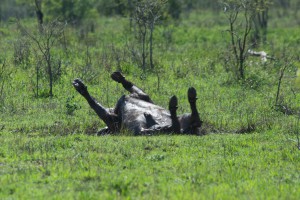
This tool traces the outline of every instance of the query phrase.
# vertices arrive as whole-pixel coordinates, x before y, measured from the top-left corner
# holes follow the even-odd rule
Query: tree
[[[179,0],[169,0],[168,3],[168,12],[170,16],[174,19],[176,19],[176,20],[180,18],[180,16],[182,9],[182,2]]]
[[[4,106],[3,106],[5,102],[4,102],[6,98],[4,97],[6,96],[5,91],[7,88],[7,82],[9,81],[10,77],[11,74],[13,73],[10,67],[9,68],[5,59],[0,58],[0,103],[1,107],[0,109],[1,111]]]
[[[147,25],[147,17],[145,13],[146,13],[146,7],[141,3],[137,3],[135,8],[134,19],[134,20],[138,27],[138,38],[142,45],[142,67],[144,71],[146,68],[146,43]]]
[[[53,95],[54,66],[52,65],[54,64],[52,54],[52,49],[57,41],[59,41],[59,40],[63,34],[64,28],[66,26],[57,20],[52,21],[46,24],[44,22],[41,26],[42,30],[42,32],[31,32],[29,31],[25,28],[18,22],[20,28],[25,35],[32,41],[34,45],[32,46],[35,48],[34,52],[39,53],[41,54],[42,58],[42,59],[45,63],[49,84],[49,94],[48,92],[49,97],[52,97]],[[40,68],[40,62],[38,61],[36,69],[37,85],[36,96],[39,96],[38,89],[39,76]]]
[[[256,0],[254,1],[256,10],[255,13],[256,13],[253,19],[254,27],[254,31],[252,40],[255,45],[262,42],[264,44],[265,44],[267,40],[267,36],[268,18],[268,14],[269,8],[271,4],[269,0]]]
[[[54,20],[59,17],[59,18],[72,24],[75,25],[81,24],[86,17],[90,13],[92,9],[96,9],[97,5],[99,4],[97,0],[85,0],[87,1],[81,0],[37,0],[39,1],[43,1],[42,3],[43,7],[43,11],[49,21]]]
[[[153,34],[155,26],[158,22],[162,14],[161,14],[163,7],[166,3],[166,1],[164,0],[143,0],[139,1],[135,1],[135,8],[133,16],[134,21],[137,26],[138,30],[137,31],[137,36],[139,39],[141,43],[142,47],[142,67],[144,71],[146,68],[146,58],[147,56],[146,45],[149,44],[149,48],[150,66],[152,70],[154,68],[153,55]],[[147,37],[148,32],[149,33],[149,37],[147,39]]]
[[[42,28],[43,22],[43,17],[44,15],[42,11],[42,0],[35,0],[36,14],[37,19],[40,31],[42,32],[43,30],[43,26]]]
[[[252,23],[256,13],[256,8],[252,1],[242,0],[227,0],[223,2],[224,8],[225,13],[227,17],[229,25],[229,28],[228,32],[230,36],[230,49],[232,54],[228,60],[232,61],[231,63],[233,66],[233,70],[235,73],[238,80],[245,80],[245,62],[247,57],[247,53],[251,45],[249,39],[250,34],[252,30]]]

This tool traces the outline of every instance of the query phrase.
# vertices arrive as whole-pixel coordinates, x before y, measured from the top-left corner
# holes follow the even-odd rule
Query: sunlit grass
[[[138,49],[140,44],[136,43],[128,28],[128,20],[124,18],[102,18],[95,21],[95,31],[80,39],[80,30],[70,26],[66,28],[65,36],[67,40],[65,53],[59,44],[53,53],[54,59],[61,59],[62,69],[61,76],[54,84],[54,95],[51,99],[44,96],[35,97],[35,77],[36,56],[32,49],[28,65],[14,65],[14,40],[20,36],[14,23],[1,27],[0,63],[6,60],[8,73],[0,98],[0,199],[206,199],[298,199],[300,193],[299,180],[300,156],[297,146],[299,95],[293,84],[297,69],[293,65],[286,73],[281,86],[280,100],[295,110],[294,115],[289,116],[274,109],[279,70],[283,66],[272,61],[263,64],[256,58],[248,58],[245,81],[239,81],[234,78],[234,74],[224,67],[225,61],[221,54],[227,51],[226,34],[227,27],[219,15],[202,11],[192,13],[176,25],[157,26],[154,33],[154,51],[155,69],[142,71],[131,52]],[[95,133],[104,125],[82,97],[74,90],[71,81],[79,76],[86,83],[91,94],[106,107],[114,107],[119,97],[128,93],[121,85],[111,80],[110,73],[117,69],[118,64],[126,77],[149,94],[155,103],[167,108],[169,99],[173,94],[178,97],[179,105],[178,114],[190,112],[189,104],[187,100],[187,89],[191,86],[196,88],[198,96],[197,107],[204,122],[214,127],[217,133],[201,137],[177,135],[166,135],[135,137],[127,130],[115,135],[96,137]],[[260,47],[277,58],[283,58],[284,54],[290,52],[298,52],[299,30],[294,27],[287,27],[282,32],[280,28],[267,30],[270,43]],[[39,85],[40,93],[48,91],[47,77],[45,73]],[[28,28],[34,27],[35,21],[23,21]],[[252,133],[235,134],[241,130]],[[253,129],[247,130],[250,125]]]
[[[29,137],[23,134],[1,134],[1,174],[0,179],[2,184],[1,191],[2,197],[42,198],[62,198],[66,196],[73,198],[79,198],[84,194],[91,198],[96,199],[100,196],[107,198],[136,198],[140,199],[163,198],[188,199],[195,198],[214,199],[218,198],[227,199],[267,198],[274,199],[283,198],[296,199],[299,193],[299,175],[298,171],[300,158],[299,154],[295,147],[283,134],[267,132],[263,134],[236,135],[228,134],[216,136],[212,135],[202,137],[188,136],[165,136],[147,137],[111,136],[97,137],[78,134],[66,136],[40,136]]]

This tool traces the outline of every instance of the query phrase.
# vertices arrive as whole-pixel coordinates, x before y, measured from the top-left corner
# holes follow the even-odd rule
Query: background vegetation
[[[299,147],[299,134],[299,44],[300,4],[297,0],[251,1],[238,1],[158,0],[144,1],[126,0],[103,1],[57,0],[36,0],[31,2],[20,0],[0,0],[0,183],[0,198],[80,198],[98,199],[100,195],[107,199],[175,198],[182,199],[267,199],[299,199]],[[158,105],[167,107],[169,97],[176,94],[179,100],[179,113],[189,112],[186,94],[188,86],[194,86],[198,93],[198,107],[203,120],[214,127],[217,133],[202,137],[190,136],[176,136],[132,137],[130,133],[124,132],[113,136],[97,137],[93,135],[104,125],[72,87],[71,83],[74,78],[81,77],[88,86],[91,93],[105,106],[113,107],[120,96],[126,92],[122,87],[110,80],[110,73],[119,69],[131,80],[146,91]],[[266,62],[247,53],[250,49],[258,52],[265,51],[269,56]]]

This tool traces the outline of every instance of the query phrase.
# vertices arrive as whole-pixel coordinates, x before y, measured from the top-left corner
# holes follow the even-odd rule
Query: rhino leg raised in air
[[[196,105],[197,96],[195,88],[191,87],[188,90],[188,100],[190,104],[191,112],[191,116],[190,125],[193,130],[194,129],[200,127],[202,127],[201,126],[203,122],[200,118]],[[192,129],[192,134],[194,132]]]
[[[177,115],[178,101],[176,96],[175,95],[171,97],[169,103],[169,110],[171,115],[172,125],[172,131],[175,133],[181,133],[181,129],[179,121]]]
[[[115,81],[122,84],[125,89],[131,93],[132,97],[134,97],[143,100],[147,102],[153,103],[153,102],[150,98],[148,94],[146,94],[146,93],[131,82],[125,79],[125,77],[119,72],[114,72],[111,74],[111,78]]]
[[[76,90],[86,99],[90,106],[105,123],[108,127],[109,131],[114,132],[118,131],[120,128],[120,124],[118,116],[115,114],[108,111],[110,110],[104,107],[93,98],[89,93],[86,86],[84,84],[80,79],[76,79],[73,81],[73,85]]]

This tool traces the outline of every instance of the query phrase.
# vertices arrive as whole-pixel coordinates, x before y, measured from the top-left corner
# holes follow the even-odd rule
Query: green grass
[[[247,135],[226,134],[217,136],[211,135],[203,137],[187,136],[170,136],[142,137],[110,136],[98,137],[79,134],[64,136],[35,136],[29,137],[23,134],[1,134],[1,150],[0,155],[1,173],[1,198],[20,198],[24,199],[41,198],[87,198],[96,199],[100,197],[111,199],[119,198],[166,199],[249,199],[299,199],[299,165],[300,157],[295,145],[280,133],[273,133],[267,132],[263,134],[254,133]]]
[[[14,64],[15,44],[25,40],[14,22],[0,24],[0,68],[6,60],[5,70],[0,73],[0,199],[209,199],[299,199],[300,195],[300,155],[297,146],[297,139],[300,104],[299,86],[296,85],[296,73],[299,62],[297,55],[293,57],[289,55],[299,51],[299,29],[294,19],[290,24],[285,23],[290,17],[270,19],[268,30],[268,43],[257,49],[266,51],[279,60],[262,64],[257,58],[249,57],[246,64],[246,81],[237,81],[225,67],[224,53],[228,51],[228,40],[226,20],[223,15],[206,11],[197,11],[185,16],[180,22],[156,27],[154,34],[154,51],[155,69],[143,71],[133,57],[131,51],[140,47],[128,29],[128,19],[117,17],[105,17],[95,20],[95,31],[80,38],[80,29],[69,26],[65,29],[67,52],[62,46],[60,42],[53,47],[53,59],[61,62],[61,75],[54,83],[54,95],[51,99],[44,96],[35,97],[35,68],[38,58],[32,43],[28,43],[30,52],[27,63]],[[115,135],[96,137],[95,133],[104,125],[82,97],[74,90],[71,83],[74,78],[80,77],[85,81],[91,94],[106,107],[114,107],[119,97],[127,93],[121,86],[110,79],[110,73],[118,69],[118,63],[126,77],[149,94],[154,102],[166,108],[170,97],[176,95],[179,101],[178,114],[190,112],[187,96],[187,89],[191,86],[196,88],[198,95],[197,105],[202,119],[219,132],[201,137],[178,135],[166,135],[135,137],[125,131]],[[279,102],[296,112],[292,115],[287,115],[274,109],[279,72],[289,58],[292,64],[286,71],[281,87]],[[47,77],[45,72],[41,78],[39,87],[41,94],[47,94],[48,88]],[[36,19],[25,19],[21,23],[30,30],[36,27]],[[250,125],[256,129],[250,134],[235,134],[237,130],[246,129]]]
[[[299,169],[300,155],[293,143],[281,133],[267,132],[244,135],[225,134],[200,137],[192,136],[160,136],[150,137],[108,136],[99,137],[77,134],[65,136],[29,136],[22,134],[2,133],[0,139],[1,144],[0,159],[1,199],[60,199],[64,198],[73,199],[134,199],[299,199],[300,181]]]

